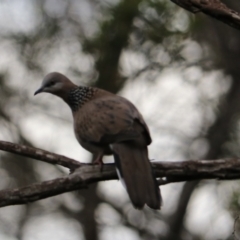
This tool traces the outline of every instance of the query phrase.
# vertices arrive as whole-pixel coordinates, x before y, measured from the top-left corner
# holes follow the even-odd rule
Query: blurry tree
[[[63,72],[77,83],[97,86],[115,92],[119,92],[138,104],[150,126],[154,140],[150,153],[155,160],[181,160],[190,158],[199,159],[216,159],[223,156],[228,157],[239,156],[239,143],[238,124],[240,91],[239,86],[239,31],[205,16],[194,17],[168,0],[150,0],[142,1],[134,0],[96,1],[58,0],[30,1],[9,1],[0,0],[0,25],[0,97],[0,139],[23,143],[67,154],[80,155],[80,160],[90,157],[83,152],[72,151],[76,148],[80,148],[66,130],[72,127],[69,109],[62,107],[62,103],[50,97],[33,99],[32,95],[44,75],[51,71]],[[124,194],[118,194],[112,185],[101,183],[83,191],[66,194],[24,206],[4,208],[0,210],[0,239],[88,239],[204,239],[228,239],[233,229],[233,218],[228,211],[224,211],[224,221],[213,221],[207,225],[203,224],[196,208],[203,204],[195,195],[202,191],[205,197],[211,184],[215,190],[222,184],[191,182],[183,185],[174,183],[171,187],[163,188],[164,206],[161,212],[155,212],[145,209],[141,212],[134,210]],[[20,186],[62,175],[62,169],[30,161],[1,152],[0,158],[1,188]],[[216,205],[221,209],[212,213],[211,218],[220,219],[219,213],[231,206],[231,195],[239,197],[237,184],[220,186],[227,200]],[[199,213],[203,215],[212,210],[208,199],[198,197],[210,207]],[[233,9],[240,11],[240,4],[232,0],[227,3]],[[235,199],[235,210],[239,207]],[[230,187],[235,191],[226,190]]]

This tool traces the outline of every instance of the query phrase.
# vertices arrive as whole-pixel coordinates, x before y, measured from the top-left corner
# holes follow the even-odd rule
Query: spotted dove
[[[40,88],[36,91],[34,95],[43,92],[51,93],[63,99],[68,104],[72,111],[74,123],[74,131],[77,139],[81,146],[94,154],[95,162],[102,163],[102,157],[113,153],[118,175],[125,185],[130,198],[135,208],[142,209],[145,204],[154,209],[160,209],[161,203],[161,198],[160,191],[153,173],[148,157],[148,151],[147,147],[151,142],[149,130],[142,116],[133,104],[126,99],[101,89],[92,87],[78,86],[73,83],[65,76],[56,72],[47,75],[44,79]]]

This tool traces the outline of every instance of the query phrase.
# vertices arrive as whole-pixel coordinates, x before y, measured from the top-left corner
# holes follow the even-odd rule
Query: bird
[[[73,117],[73,124],[75,136],[81,146],[93,154],[94,163],[103,164],[102,159],[104,155],[113,155],[116,167],[117,173],[120,179],[124,184],[133,205],[136,209],[141,209],[146,205],[153,209],[161,209],[162,201],[160,190],[148,157],[148,145],[152,142],[149,129],[141,114],[133,104],[125,98],[102,89],[88,86],[78,86],[63,74],[56,72],[51,72],[45,76],[39,89],[35,91],[34,95],[45,92],[55,95],[63,99],[71,109]]]

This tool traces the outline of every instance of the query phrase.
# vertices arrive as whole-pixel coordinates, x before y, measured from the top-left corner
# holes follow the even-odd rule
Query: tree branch
[[[100,172],[100,166],[96,165],[86,165],[79,168],[72,174],[68,176],[40,183],[33,184],[29,186],[20,188],[10,189],[0,191],[0,207],[19,204],[24,204],[35,201],[67,192],[81,189],[87,187],[87,184],[93,183],[99,181],[113,179],[117,179],[117,174],[116,176],[115,170],[113,166],[104,166],[104,171]]]
[[[0,148],[3,150],[26,156],[31,156],[32,158],[54,164],[58,164],[72,169],[72,173],[68,176],[40,183],[36,183],[26,187],[4,190],[0,191],[0,207],[19,204],[23,204],[35,201],[67,192],[84,188],[89,184],[101,181],[117,179],[117,176],[114,164],[104,164],[102,170],[100,165],[86,164],[81,164],[75,160],[39,149],[32,148],[16,144],[0,141]],[[217,160],[201,160],[193,161],[193,160],[178,162],[151,162],[156,176],[160,185],[176,182],[189,181],[200,179],[218,179],[223,180],[240,179],[240,159],[221,159]]]
[[[237,12],[229,8],[219,0],[170,0],[173,2],[183,8],[193,13],[203,12],[205,14],[219,20],[232,27],[238,29],[240,29],[240,14]]]
[[[153,168],[155,172],[156,177],[165,178],[159,180],[159,185],[162,185],[175,182],[189,181],[207,179],[231,180],[236,179],[240,179],[240,159],[219,159],[217,160],[192,160],[177,162],[160,162],[152,163]]]
[[[0,141],[0,150],[4,151],[9,152],[23,156],[32,158],[36,160],[38,160],[52,164],[55,164],[63,166],[68,168],[72,171],[82,165],[81,164],[81,163],[75,160],[66,157],[61,155],[56,154],[40,149],[23,145],[8,142],[4,141]]]

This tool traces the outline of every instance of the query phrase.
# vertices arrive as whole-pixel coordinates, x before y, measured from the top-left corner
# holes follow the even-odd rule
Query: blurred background
[[[51,71],[57,71],[66,75],[77,84],[96,86],[120,94],[134,103],[143,114],[152,134],[153,142],[149,148],[150,160],[155,161],[170,161],[194,159],[214,159],[240,156],[239,116],[240,112],[240,32],[202,14],[194,16],[168,0],[90,0],[0,0],[0,139],[41,148],[85,162],[91,161],[91,155],[80,147],[73,134],[71,112],[63,101],[47,93],[33,97],[34,91],[39,87],[44,76]],[[88,189],[65,194],[21,206],[11,206],[0,209],[0,240],[119,240],[201,240],[240,239],[239,220],[235,225],[235,236],[233,236],[234,222],[239,213],[240,205],[240,188],[239,181],[225,181],[204,180],[199,182],[176,183],[161,187],[164,203],[162,211],[153,211],[147,208],[142,211],[134,210],[126,193],[119,181],[109,181],[91,185]],[[59,167],[0,151],[0,189],[19,187],[65,175],[68,171]],[[228,6],[240,12],[240,5],[239,1],[227,0]]]

